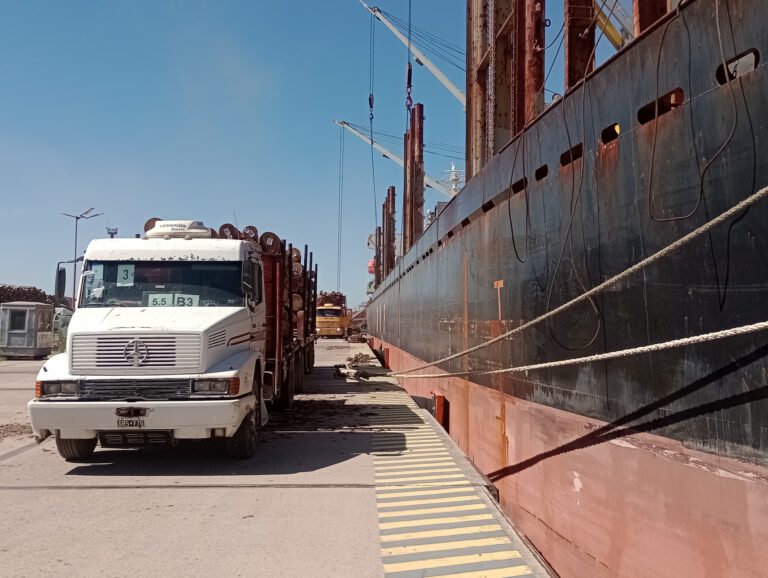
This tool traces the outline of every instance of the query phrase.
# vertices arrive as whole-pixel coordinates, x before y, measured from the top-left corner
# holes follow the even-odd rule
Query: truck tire
[[[295,393],[304,393],[304,367],[305,369],[304,351],[300,349],[297,353],[294,364],[293,375],[295,387],[294,386]]]
[[[55,431],[55,440],[58,452],[62,458],[69,462],[80,462],[88,460],[93,454],[97,442],[97,438],[87,439],[67,439],[61,438],[59,429]]]
[[[250,411],[243,420],[238,429],[232,437],[226,439],[226,452],[229,457],[237,459],[246,459],[250,458],[256,453],[257,439],[257,433],[254,415],[254,411]]]
[[[279,397],[276,400],[276,408],[280,410],[288,410],[292,409],[293,405],[295,389],[294,369],[295,365],[295,361],[288,364],[288,374],[282,385]]]

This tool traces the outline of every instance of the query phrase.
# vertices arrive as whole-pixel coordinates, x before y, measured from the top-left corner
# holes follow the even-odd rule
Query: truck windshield
[[[112,261],[88,261],[85,266],[83,290],[80,301],[80,307],[208,307],[243,307],[244,303],[241,282],[241,262],[192,262],[132,261],[128,262]]]
[[[324,309],[317,309],[317,317],[337,317],[341,316],[341,310],[338,308],[328,308]]]

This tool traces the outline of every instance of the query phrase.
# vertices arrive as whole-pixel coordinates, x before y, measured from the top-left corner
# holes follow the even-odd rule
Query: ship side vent
[[[605,145],[616,140],[620,133],[620,125],[617,123],[613,123],[602,130],[600,139],[602,144]]]
[[[724,85],[727,81],[731,81],[756,69],[760,60],[758,50],[753,48],[746,51],[727,61],[726,64],[728,72],[727,79],[724,67],[722,63],[718,66],[716,73],[717,84]]]
[[[637,114],[637,118],[640,125],[643,125],[654,120],[657,116],[660,117],[670,112],[683,104],[684,100],[684,93],[683,89],[679,87],[663,95],[656,100],[647,104],[640,109]]]
[[[583,146],[581,142],[562,154],[560,158],[560,163],[562,167],[566,167],[572,163],[579,159],[583,156]]]
[[[512,190],[513,194],[517,194],[522,191],[527,187],[528,182],[527,177],[524,177],[512,184]]]
[[[545,164],[536,169],[535,173],[535,177],[536,181],[540,181],[545,178],[548,174],[548,166],[549,165]]]
[[[211,348],[219,347],[224,345],[226,341],[226,329],[221,330],[213,333],[209,336],[208,341],[208,347]]]

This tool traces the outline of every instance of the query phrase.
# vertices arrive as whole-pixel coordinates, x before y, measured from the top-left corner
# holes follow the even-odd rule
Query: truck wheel
[[[304,393],[304,370],[305,364],[303,351],[299,351],[296,356],[294,366],[293,372],[293,376],[295,387],[295,393]]]
[[[288,365],[288,374],[281,388],[280,396],[276,400],[276,407],[280,410],[288,410],[292,409],[293,405],[295,389],[294,370],[295,362]]]
[[[237,459],[244,459],[251,458],[256,452],[257,438],[257,434],[253,411],[248,412],[238,429],[232,437],[226,439],[226,452],[229,457]]]
[[[66,461],[73,462],[80,462],[85,461],[92,456],[97,442],[97,438],[89,439],[67,439],[61,438],[60,431],[56,429],[55,436],[55,440],[58,452]]]

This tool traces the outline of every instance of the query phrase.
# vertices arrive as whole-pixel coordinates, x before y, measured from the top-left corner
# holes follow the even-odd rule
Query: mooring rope
[[[452,373],[407,375],[391,374],[391,377],[412,378],[438,378],[455,377],[471,375],[493,375],[497,374],[527,372],[527,371],[583,364],[627,357],[697,344],[743,335],[768,329],[768,321],[757,323],[695,336],[632,348],[583,357],[522,366],[504,368],[493,370],[476,370]]]
[[[759,190],[724,212],[671,244],[575,298],[540,316],[520,326],[482,343],[462,351],[447,356],[432,362],[391,374],[391,377],[404,377],[410,373],[439,365],[477,351],[517,334],[558,314],[588,299],[607,288],[624,280],[628,277],[672,253],[754,204],[768,196],[768,186]],[[479,374],[488,372],[463,372],[459,375]],[[576,360],[565,360],[565,365]],[[714,333],[698,337],[703,337],[718,334]],[[442,378],[452,374],[442,374]],[[742,328],[737,328],[726,331],[734,331]],[[417,377],[426,377],[421,374]],[[762,328],[750,330],[757,331]],[[538,366],[528,366],[529,368]]]

